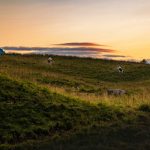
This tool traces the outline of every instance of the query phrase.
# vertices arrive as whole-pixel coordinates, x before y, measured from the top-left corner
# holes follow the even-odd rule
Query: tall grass
[[[44,86],[55,92],[71,97],[76,98],[87,101],[91,103],[106,103],[110,105],[120,105],[125,106],[136,107],[142,104],[149,104],[150,94],[149,95],[150,87],[150,66],[138,63],[122,62],[102,60],[86,58],[64,57],[54,56],[54,63],[52,66],[48,65],[47,60],[48,56],[32,55],[27,55],[23,56],[19,55],[6,55],[0,58],[0,73],[15,79],[23,81],[28,81],[36,83],[37,85]],[[118,88],[127,90],[128,94],[124,96],[117,97],[113,96],[108,96],[106,90],[110,88]],[[119,74],[115,69],[118,64],[124,68],[125,72],[124,74]]]

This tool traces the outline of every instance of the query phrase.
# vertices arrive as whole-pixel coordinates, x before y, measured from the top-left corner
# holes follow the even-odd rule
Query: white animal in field
[[[48,58],[48,62],[51,66],[53,62],[53,59],[50,57]]]
[[[123,73],[124,71],[121,66],[118,66],[117,69],[119,73]]]
[[[144,59],[140,62],[142,63],[147,64],[149,65],[150,63],[150,59]]]
[[[150,60],[146,60],[145,64],[150,64]]]

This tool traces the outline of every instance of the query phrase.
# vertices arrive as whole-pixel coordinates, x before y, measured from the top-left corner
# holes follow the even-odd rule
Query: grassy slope
[[[41,147],[40,149],[93,149],[123,149],[137,149],[137,145],[141,149],[149,149],[150,129],[149,127],[150,123],[149,113],[150,109],[149,105],[143,105],[138,108],[124,107],[123,102],[121,106],[114,106],[115,102],[110,106],[102,104],[92,104],[71,98],[74,94],[78,94],[78,97],[87,99],[87,94],[92,102],[93,93],[101,103],[100,97],[104,98],[102,95],[106,88],[110,87],[122,87],[129,90],[133,89],[133,94],[129,95],[127,101],[130,101],[133,95],[137,94],[135,91],[139,92],[141,98],[145,91],[149,91],[149,66],[140,64],[120,62],[99,60],[84,59],[67,57],[55,57],[55,64],[51,67],[47,65],[46,57],[40,56],[5,56],[0,59],[1,74],[4,74],[0,78],[0,138],[0,149],[16,148],[20,149],[27,148],[29,140],[40,140],[48,136],[48,141],[43,148],[37,144],[35,145]],[[113,70],[118,63],[126,67],[126,74],[122,77]],[[55,90],[61,94],[54,93],[49,91],[48,88],[53,90],[53,85],[65,89],[64,91]],[[70,134],[74,134],[73,138],[68,138]],[[37,84],[28,83],[27,80],[28,80]],[[111,98],[108,100],[115,100],[119,98]],[[7,78],[5,75],[15,79]],[[120,82],[116,83],[117,78]],[[68,96],[62,96],[67,94],[69,92]],[[99,91],[100,95],[96,96]],[[130,78],[131,74],[134,78]],[[145,103],[149,103],[147,99]],[[145,104],[144,100],[141,104]],[[34,142],[30,142],[31,146]],[[138,84],[141,87],[137,87]]]
[[[109,148],[107,147],[115,148],[117,144],[119,149],[122,145],[122,141],[127,148],[137,145],[141,146],[145,143],[147,147],[150,147],[148,142],[150,137],[149,131],[150,131],[149,124],[150,126],[149,117],[149,108],[141,108],[142,110],[147,111],[147,113],[143,113],[137,110],[129,110],[117,107],[113,107],[107,106],[103,104],[95,105],[79,101],[54,93],[52,93],[47,90],[36,86],[30,83],[23,83],[6,78],[7,77],[0,76],[0,115],[0,128],[0,149],[13,149],[27,149],[28,144],[25,144],[31,140],[39,140],[47,136],[52,139],[59,139],[60,135],[60,141],[50,140],[49,144],[38,149],[60,149],[60,146],[66,149],[75,149],[79,148],[83,149],[100,148]],[[77,135],[69,139],[68,138],[67,143],[62,137],[70,134],[71,133]],[[132,138],[133,142],[128,141],[128,138]],[[141,135],[143,139],[139,142],[138,140],[141,139]],[[94,144],[99,143],[99,146]],[[32,141],[31,143],[30,143],[33,148]]]
[[[85,58],[86,59],[71,57],[63,57],[55,56],[54,59],[55,63],[51,66],[48,65],[47,60],[48,56],[31,55],[27,56],[15,55],[6,55],[0,58],[0,73],[7,76],[20,80],[33,82],[39,85],[43,85],[51,90],[56,92],[70,97],[79,98],[87,101],[94,102],[105,102],[114,105],[118,105],[129,106],[134,107],[143,103],[149,103],[150,95],[149,93],[150,89],[150,69],[149,65],[139,64],[138,63],[120,62],[104,60],[93,59]],[[128,95],[124,97],[120,98],[108,97],[106,94],[106,90],[109,88],[119,88],[124,89],[128,91]],[[123,75],[117,74],[116,68],[119,64],[124,68],[125,72]]]

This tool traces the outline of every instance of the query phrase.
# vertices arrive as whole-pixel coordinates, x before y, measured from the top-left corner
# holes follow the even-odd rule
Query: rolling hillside
[[[55,62],[51,67],[47,63],[47,56],[31,55],[27,56],[15,55],[6,55],[0,58],[0,132],[0,149],[37,149],[41,150],[54,149],[74,149],[111,149],[134,149],[145,150],[150,148],[150,117],[149,92],[150,88],[149,84],[150,80],[150,69],[149,65],[139,64],[140,63],[121,62],[102,60],[86,59],[70,57],[54,57]],[[108,96],[106,92],[108,88],[120,88],[128,90],[128,94],[122,97]],[[124,74],[118,74],[115,69],[117,65],[122,65],[125,70]]]

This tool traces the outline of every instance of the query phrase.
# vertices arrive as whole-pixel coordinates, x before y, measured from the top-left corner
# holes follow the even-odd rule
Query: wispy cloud
[[[108,55],[103,55],[104,57],[111,58],[126,58],[128,56],[122,55],[112,55],[106,54]]]
[[[106,46],[105,45],[97,44],[98,43],[84,42],[73,42],[71,43],[64,43],[56,44],[54,45],[61,46],[65,46],[78,47],[80,46],[87,47],[102,46]]]
[[[2,48],[6,50],[22,51],[67,51],[65,50],[70,51],[78,51],[76,52],[80,51],[84,51],[83,52],[87,51],[94,52],[103,52],[112,53],[116,52],[116,50],[110,49],[101,48],[87,47],[77,47],[73,48],[63,47],[10,47],[6,46]]]

